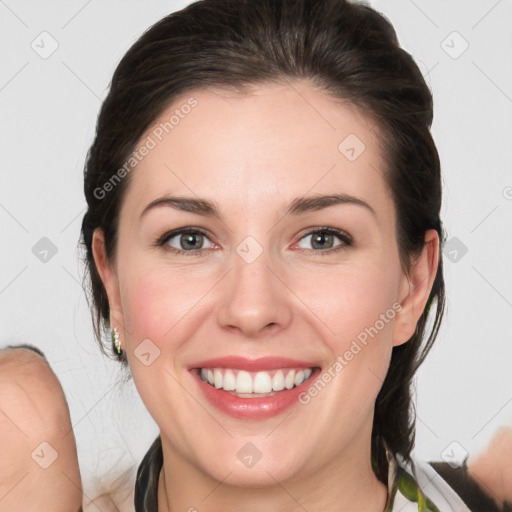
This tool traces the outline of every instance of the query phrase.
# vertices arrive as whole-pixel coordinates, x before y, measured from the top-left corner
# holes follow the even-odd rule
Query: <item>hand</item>
[[[60,383],[45,358],[26,346],[0,349],[0,512],[19,510],[26,512],[61,512],[80,511],[82,504],[82,490],[74,435],[71,424],[68,406]]]
[[[500,507],[503,507],[505,502],[512,503],[512,427],[508,426],[499,429],[494,436],[485,451],[474,457],[468,458],[468,471],[470,475],[487,494],[492,497]]]

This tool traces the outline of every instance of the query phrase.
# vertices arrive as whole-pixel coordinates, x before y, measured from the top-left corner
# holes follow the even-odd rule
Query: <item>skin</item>
[[[25,512],[63,512],[78,511],[82,503],[82,492],[75,440],[65,397],[57,377],[44,358],[29,349],[18,348],[0,350],[0,512],[19,510],[22,503]],[[57,457],[51,462],[56,451]]]
[[[107,260],[102,232],[97,228],[92,242],[95,261],[108,294],[112,326],[117,326],[140,397],[160,428],[165,463],[159,479],[159,510],[244,511],[383,511],[387,490],[375,477],[370,465],[370,443],[374,403],[388,368],[392,348],[408,341],[426,304],[438,264],[439,238],[434,230],[426,232],[424,249],[405,274],[401,267],[395,233],[396,223],[394,203],[384,177],[377,130],[368,117],[334,100],[310,84],[303,82],[292,85],[262,85],[245,94],[210,89],[190,91],[171,105],[154,124],[163,122],[192,95],[199,105],[134,168],[121,208],[116,259]],[[204,399],[187,367],[200,360],[234,354],[252,359],[269,355],[299,358],[326,369],[349,348],[354,338],[398,302],[402,309],[308,405],[297,404],[277,417],[263,420],[238,420],[218,411]],[[349,194],[366,202],[374,210],[348,203],[297,215],[284,215],[285,208],[297,197],[336,193]],[[222,218],[208,217],[163,206],[141,213],[152,201],[167,195],[203,198],[215,203]],[[179,234],[160,247],[155,241],[168,231],[189,226],[205,229],[207,238],[197,243],[203,254],[177,255],[168,248],[182,248]],[[329,253],[311,243],[323,226],[345,230],[353,239],[353,244]],[[349,134],[355,134],[367,147],[352,163],[337,148]],[[264,252],[249,264],[235,250],[248,235],[255,239]],[[248,442],[254,443],[263,456],[251,469],[243,466],[236,453]],[[161,352],[147,367],[133,353],[146,338]],[[333,237],[333,247],[345,242]]]
[[[23,348],[0,350],[0,392],[1,405],[0,424],[2,456],[0,468],[0,497],[0,511],[17,509],[22,502],[25,510],[45,510],[40,507],[48,498],[48,492],[58,495],[62,510],[77,510],[81,502],[78,466],[74,437],[66,436],[66,446],[58,453],[66,455],[58,460],[61,472],[71,477],[77,485],[72,484],[68,478],[45,478],[34,478],[38,473],[32,472],[29,486],[22,487],[28,480],[11,482],[11,476],[17,472],[24,475],[32,468],[25,456],[27,448],[18,428],[7,417],[44,432],[44,438],[57,440],[59,432],[71,424],[69,411],[63,391],[55,375],[45,360],[33,352]],[[512,455],[512,427],[508,426],[498,430],[486,450],[468,459],[468,471],[482,489],[500,505],[506,500],[512,503],[512,476],[509,462]],[[122,491],[95,497],[91,503],[84,503],[84,511],[121,512],[133,512],[133,481],[127,478]],[[55,411],[54,421],[42,424],[36,404],[42,404],[42,397],[46,410],[44,417],[48,420],[51,416],[48,411]],[[27,396],[32,396],[45,391],[36,401],[27,402]],[[51,511],[55,510],[55,502],[51,500]],[[30,492],[17,493],[29,489]]]
[[[512,459],[512,425],[500,427],[491,440],[486,449],[468,459],[468,471],[472,478],[476,481],[483,491],[493,498],[498,505],[502,505],[505,502],[512,504],[512,467],[510,462]]]

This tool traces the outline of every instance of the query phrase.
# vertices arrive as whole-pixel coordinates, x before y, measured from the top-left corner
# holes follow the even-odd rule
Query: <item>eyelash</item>
[[[163,234],[155,243],[156,246],[161,247],[165,250],[177,255],[195,256],[199,256],[203,255],[204,249],[190,250],[189,251],[168,246],[167,243],[170,239],[178,235],[189,234],[195,234],[199,233],[208,238],[207,232],[199,228],[194,228],[190,227],[176,230]],[[311,251],[319,255],[324,255],[331,254],[338,251],[346,249],[353,245],[353,239],[348,233],[331,227],[321,227],[310,230],[300,237],[299,242],[306,237],[315,233],[321,233],[338,237],[342,243],[336,247],[326,250],[303,249],[301,250]]]

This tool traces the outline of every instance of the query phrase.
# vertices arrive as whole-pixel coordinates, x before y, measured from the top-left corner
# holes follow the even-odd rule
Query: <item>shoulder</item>
[[[453,481],[448,482],[435,468],[439,469],[439,467],[413,457],[410,464],[407,467],[409,473],[413,475],[419,487],[422,491],[424,495],[434,503],[440,512],[471,512],[471,510],[465,502],[460,494],[461,489],[457,486],[453,486]]]
[[[388,466],[388,503],[385,512],[394,512],[400,510],[404,512],[471,512],[459,495],[440,476],[431,465],[416,458],[412,455],[406,459],[392,452],[384,441]]]
[[[82,495],[75,440],[64,393],[57,377],[44,357],[35,351],[21,346],[0,350],[0,452],[2,456],[0,462],[0,495],[2,499],[2,510],[18,510],[22,504],[24,511],[77,511],[81,505]],[[52,504],[47,510],[42,503]],[[60,499],[55,501],[56,494]]]
[[[479,480],[475,479],[469,470],[466,462],[455,466],[445,462],[438,461],[429,463],[414,459],[412,472],[419,486],[427,497],[435,503],[441,512],[465,512],[474,511],[501,512],[502,508],[495,502]]]

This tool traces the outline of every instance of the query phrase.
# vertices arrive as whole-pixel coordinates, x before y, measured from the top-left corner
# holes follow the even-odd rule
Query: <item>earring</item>
[[[115,351],[117,355],[121,355],[122,350],[121,349],[121,343],[119,337],[119,333],[117,327],[114,327],[111,333],[114,350]]]

